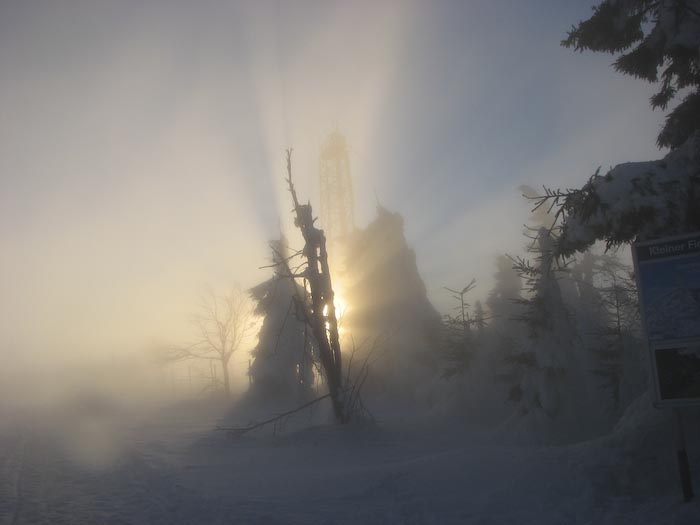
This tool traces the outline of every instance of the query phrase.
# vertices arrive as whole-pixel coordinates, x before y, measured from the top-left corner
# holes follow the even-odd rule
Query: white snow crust
[[[122,429],[116,453],[107,463],[83,462],[65,446],[74,425],[62,429],[45,414],[17,419],[4,417],[0,435],[0,523],[300,523],[309,524],[356,523],[468,523],[491,524],[590,523],[602,524],[695,524],[700,520],[699,503],[681,504],[668,414],[654,410],[646,397],[632,404],[612,434],[598,440],[563,446],[545,446],[503,430],[480,430],[454,415],[382,419],[375,425],[314,425],[274,436],[267,430],[235,439],[211,429],[222,409],[193,404],[147,415],[140,421],[110,421],[111,428]],[[693,472],[700,472],[699,449],[690,449]],[[698,429],[694,427],[688,442],[697,443]],[[54,410],[58,423],[64,418]]]

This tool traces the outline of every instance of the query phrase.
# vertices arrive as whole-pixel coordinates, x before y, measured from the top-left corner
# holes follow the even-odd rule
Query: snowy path
[[[192,466],[188,481],[215,494],[225,494],[249,505],[254,501],[267,510],[268,519],[283,516],[296,523],[448,523],[511,524],[544,523],[699,523],[700,511],[699,505],[682,506],[676,492],[659,499],[648,500],[646,494],[635,497],[626,495],[624,478],[611,482],[595,470],[605,463],[606,450],[595,450],[588,446],[556,447],[526,447],[494,443],[489,435],[475,433],[452,435],[432,429],[343,429],[331,427],[310,429],[288,437],[244,440],[220,445],[225,451],[213,454],[211,442]],[[616,463],[614,451],[608,451],[610,463]],[[232,473],[223,478],[215,473],[223,471]],[[256,515],[251,508],[248,520]]]
[[[0,433],[0,523],[426,523],[526,524],[531,523],[700,523],[700,505],[681,505],[675,485],[657,497],[658,483],[640,484],[636,477],[653,476],[656,465],[652,457],[634,457],[635,471],[610,441],[560,447],[538,447],[500,443],[496,435],[455,430],[433,425],[412,426],[402,422],[378,427],[316,427],[281,436],[255,435],[233,440],[220,433],[204,433],[198,424],[152,419],[124,433],[116,455],[106,464],[82,461],[59,435],[30,425],[7,426]]]
[[[17,436],[15,444],[3,439],[3,473],[4,481],[0,495],[0,523],[171,523],[176,516],[201,516],[204,521],[216,522],[219,517],[211,513],[212,507],[205,499],[191,494],[178,484],[176,478],[165,466],[151,460],[140,451],[128,449],[108,468],[90,468],[73,461],[63,449],[44,436],[26,435]]]

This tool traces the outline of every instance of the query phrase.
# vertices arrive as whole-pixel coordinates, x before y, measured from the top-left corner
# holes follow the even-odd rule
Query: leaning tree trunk
[[[300,205],[292,182],[291,159],[291,150],[287,150],[287,181],[294,205],[295,224],[300,230],[305,242],[302,252],[306,260],[306,269],[300,274],[292,274],[293,277],[306,279],[309,284],[311,303],[300,301],[307,322],[311,328],[317,343],[320,361],[324,372],[335,416],[341,423],[345,423],[350,419],[344,398],[345,394],[343,382],[341,353],[334,299],[324,232],[314,226],[311,204]]]

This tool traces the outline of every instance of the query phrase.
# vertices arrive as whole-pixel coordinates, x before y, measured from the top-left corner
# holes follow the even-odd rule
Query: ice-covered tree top
[[[580,189],[567,192],[560,192],[559,203],[561,220],[557,251],[561,255],[569,255],[586,249],[598,240],[604,240],[609,247],[640,239],[647,239],[700,230],[700,132],[696,132],[682,147],[670,152],[663,159],[656,161],[623,163],[617,166],[604,175],[596,174]]]

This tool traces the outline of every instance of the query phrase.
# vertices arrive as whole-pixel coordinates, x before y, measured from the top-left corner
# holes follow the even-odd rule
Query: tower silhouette
[[[354,227],[354,200],[347,145],[345,137],[336,130],[329,134],[322,146],[319,159],[320,199],[321,208],[320,212],[321,224],[329,241],[335,241],[351,232]]]

